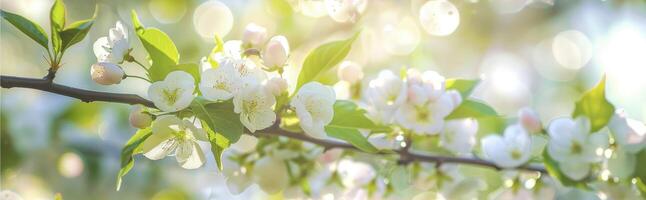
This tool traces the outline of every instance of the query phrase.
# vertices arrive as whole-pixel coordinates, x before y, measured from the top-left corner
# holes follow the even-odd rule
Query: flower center
[[[179,88],[176,88],[172,90],[165,89],[163,90],[164,96],[169,104],[174,104],[178,99],[178,94],[180,90]]]
[[[245,101],[245,103],[243,105],[243,112],[248,114],[251,113],[255,112],[258,106],[258,102],[254,100],[250,101]]]
[[[582,153],[583,150],[581,144],[579,142],[575,141],[573,141],[571,147],[571,152],[574,154],[578,154]]]
[[[420,106],[416,108],[417,114],[416,113],[416,118],[418,122],[428,122],[430,119],[431,114],[430,111],[423,106]]]
[[[518,149],[514,149],[509,153],[511,154],[511,158],[515,160],[517,160],[521,158],[522,154]]]
[[[217,82],[213,85],[213,89],[214,88],[222,90],[229,91],[229,89],[226,83],[222,81],[215,81]]]

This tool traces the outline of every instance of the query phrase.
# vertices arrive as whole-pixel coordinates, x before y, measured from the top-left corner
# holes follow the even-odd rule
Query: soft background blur
[[[145,96],[148,83],[135,79],[127,79],[117,86],[100,86],[90,79],[89,68],[96,60],[92,52],[92,43],[98,38],[104,36],[117,20],[122,20],[131,30],[130,9],[136,10],[145,26],[157,27],[169,34],[179,48],[182,62],[197,62],[213,48],[212,35],[217,32],[227,40],[240,38],[246,24],[253,22],[268,28],[269,35],[286,34],[292,49],[289,74],[295,79],[299,65],[308,51],[323,42],[347,37],[358,30],[363,31],[347,59],[362,64],[369,80],[381,69],[398,70],[403,67],[435,70],[447,77],[484,78],[474,95],[490,104],[502,113],[513,116],[519,108],[529,106],[536,109],[544,121],[570,114],[581,93],[596,83],[605,74],[608,79],[608,99],[618,107],[626,109],[629,116],[642,121],[646,120],[646,1],[558,0],[552,2],[540,0],[451,0],[459,10],[460,24],[453,34],[441,37],[428,34],[419,20],[419,10],[426,0],[397,1],[393,0],[369,0],[365,10],[355,24],[334,22],[326,13],[322,1],[312,0],[154,0],[144,1],[122,0],[66,0],[68,22],[91,17],[96,4],[100,10],[96,22],[85,40],[67,51],[55,81],[61,84],[87,89],[131,93]],[[115,193],[115,180],[119,167],[120,148],[135,130],[127,122],[129,105],[98,103],[86,104],[70,98],[26,89],[1,89],[1,188],[16,192],[27,199],[51,199],[57,191],[66,199],[230,199],[212,160],[198,170],[183,170],[170,159],[155,162],[139,158],[133,170],[126,177],[121,191]],[[46,74],[47,66],[43,58],[45,51],[3,19],[0,30],[0,70],[3,75],[41,77]],[[2,9],[20,14],[34,20],[49,33],[49,10],[53,0],[1,0]],[[135,57],[141,60],[146,56],[140,43],[130,30],[130,42],[135,50]],[[255,186],[239,198],[263,197]],[[137,66],[126,64],[124,68],[128,74],[143,74]]]

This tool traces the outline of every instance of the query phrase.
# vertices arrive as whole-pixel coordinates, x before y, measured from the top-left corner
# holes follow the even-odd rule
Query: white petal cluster
[[[452,120],[446,121],[444,128],[441,133],[440,138],[440,145],[445,148],[457,154],[470,154],[476,142],[476,135],[478,128],[478,122],[473,119],[460,119],[458,120]]]
[[[407,85],[402,79],[389,70],[382,70],[376,79],[370,81],[365,93],[366,101],[372,106],[367,109],[369,113],[375,120],[385,124],[390,124],[393,120],[394,113],[402,105],[406,102],[407,92]]]
[[[646,124],[633,119],[628,118],[625,113],[624,109],[618,109],[609,122],[608,127],[614,138],[617,144],[626,151],[630,153],[637,153],[646,146]]]
[[[294,108],[299,119],[301,128],[308,134],[313,137],[321,138],[325,138],[327,134],[323,128],[333,120],[334,110],[333,106],[336,100],[335,92],[330,86],[326,86],[316,82],[311,82],[302,86],[292,100],[290,105]]]
[[[193,123],[187,120],[183,120],[171,115],[165,115],[158,118],[153,122],[152,131],[152,135],[145,140],[142,145],[144,156],[152,160],[158,160],[170,155],[174,154],[178,163],[184,168],[189,169],[194,169],[203,165],[205,161],[204,155],[197,141],[208,141],[204,132],[196,128]]]
[[[362,67],[358,64],[354,62],[350,61],[345,61],[338,65],[340,66],[339,67],[337,73],[339,79],[347,82],[351,84],[355,84],[356,83],[362,79],[364,75],[362,69]]]
[[[324,2],[328,15],[335,21],[343,23],[346,22],[350,22],[354,23],[358,20],[359,16],[365,9],[368,1],[366,0],[325,0]]]
[[[96,57],[98,62],[121,63],[123,62],[125,55],[127,55],[129,51],[128,32],[127,30],[121,21],[117,21],[115,27],[109,29],[109,33],[107,37],[102,37],[96,40],[93,46],[94,53]]]
[[[339,162],[337,168],[337,172],[341,178],[342,183],[345,187],[350,188],[356,188],[361,187],[367,184],[371,181],[376,177],[376,172],[373,167],[366,163],[354,161],[349,159],[344,159]]]
[[[174,71],[169,73],[163,81],[154,82],[148,89],[148,96],[155,105],[158,108],[163,111],[170,112],[178,111],[188,107],[194,98],[193,94],[195,87],[194,78],[186,72],[182,71]]]
[[[595,151],[603,146],[598,141],[594,139],[595,135],[602,135],[599,133],[590,133],[591,127],[589,119],[585,117],[579,117],[575,119],[565,118],[558,118],[549,123],[548,130],[550,140],[547,149],[550,156],[559,163],[559,168],[568,177],[574,180],[581,180],[587,176],[593,163],[600,162],[601,158]]]
[[[241,122],[249,131],[254,132],[258,130],[266,128],[274,124],[276,120],[276,115],[273,110],[272,107],[276,102],[273,94],[258,85],[248,86],[237,95],[235,96],[233,101],[234,105],[234,112],[239,113]]]
[[[520,125],[514,124],[506,128],[503,136],[495,134],[487,136],[481,140],[482,149],[486,157],[497,165],[504,168],[512,168],[517,167],[525,163],[529,160],[531,153],[531,137]]]
[[[247,44],[253,47],[257,47],[263,44],[265,41],[267,37],[267,29],[254,23],[250,23],[245,27],[245,31],[243,32],[242,39],[243,43]]]

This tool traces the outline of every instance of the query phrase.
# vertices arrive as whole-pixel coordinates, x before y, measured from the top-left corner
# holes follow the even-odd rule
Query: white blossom
[[[506,128],[502,137],[496,134],[489,135],[481,140],[482,149],[487,158],[492,161],[497,165],[504,168],[512,168],[517,167],[525,163],[529,160],[531,153],[531,137],[520,125],[516,124]]]
[[[265,156],[256,162],[254,167],[253,176],[253,180],[260,186],[263,191],[270,194],[274,194],[280,192],[288,186],[289,176],[287,172],[287,167],[282,159],[272,156]]]
[[[102,37],[96,40],[93,46],[93,50],[98,62],[122,63],[125,55],[127,55],[129,51],[128,32],[127,30],[121,22],[122,21],[117,21],[115,27],[109,29],[109,33],[107,37]]]
[[[328,15],[335,21],[344,23],[345,22],[350,22],[355,23],[361,13],[365,9],[367,2],[366,0],[325,0],[324,2]]]
[[[143,107],[140,105],[136,105],[132,107],[129,117],[129,121],[132,126],[141,129],[147,128],[152,122],[152,116],[149,114],[143,112]]]
[[[233,60],[223,60],[218,68],[211,68],[207,69],[202,73],[199,88],[202,93],[203,97],[209,100],[214,101],[226,100],[230,99],[241,89],[242,85],[242,78],[239,73],[235,70]]]
[[[233,98],[234,112],[241,114],[240,115],[240,120],[245,127],[251,132],[269,127],[275,123],[276,119],[276,115],[271,107],[276,103],[275,98],[270,92],[265,90],[258,85],[253,85],[245,88],[237,95]]]
[[[370,81],[365,93],[365,99],[370,103],[371,107],[367,108],[369,116],[382,123],[387,124],[391,123],[395,112],[399,107],[406,102],[407,92],[407,87],[405,82],[391,71],[389,70],[382,70],[376,79]]]
[[[403,127],[411,130],[419,134],[427,134],[431,135],[438,134],[442,129],[444,125],[444,118],[450,114],[454,107],[452,99],[448,93],[444,93],[437,99],[433,101],[428,101],[421,104],[417,104],[410,102],[403,105],[398,109],[395,115],[396,121]]]
[[[422,104],[428,101],[434,101],[439,98],[444,94],[445,90],[445,78],[436,72],[432,71],[426,71],[421,73],[415,69],[408,69],[407,72],[407,97],[408,102],[415,104]]]
[[[542,126],[540,120],[540,119],[535,111],[529,108],[524,108],[520,110],[519,111],[518,115],[520,124],[530,133],[538,133],[542,130]]]
[[[637,153],[646,146],[646,125],[643,123],[633,119],[628,118],[625,113],[624,109],[618,109],[609,122],[608,127],[613,135],[615,140],[620,147],[624,148],[625,151],[632,153]]]
[[[286,63],[289,56],[290,49],[286,36],[279,35],[271,38],[268,42],[263,52],[262,58],[264,62],[264,65],[271,69],[283,68]]]
[[[478,130],[478,122],[473,119],[461,119],[457,120],[452,120],[446,121],[444,128],[441,133],[440,138],[440,145],[449,150],[458,154],[466,154],[471,153],[472,149],[476,142],[476,138],[475,137]]]
[[[344,186],[350,188],[356,188],[361,187],[367,184],[375,178],[376,173],[373,167],[368,164],[361,162],[354,161],[349,159],[344,159],[339,162],[337,168],[337,172]]]
[[[142,147],[144,154],[144,156],[152,160],[159,160],[169,155],[174,154],[178,163],[184,168],[189,169],[194,169],[203,165],[205,161],[204,155],[197,141],[208,141],[204,132],[199,130],[188,120],[183,120],[171,115],[159,116],[153,123],[152,128],[152,134],[143,142]]]
[[[323,85],[317,82],[311,82],[302,86],[292,100],[291,105],[295,110],[300,122],[300,126],[305,132],[311,136],[319,138],[326,138],[324,127],[332,121],[334,113],[333,106],[336,100],[336,97],[334,91],[331,87]]]
[[[279,96],[282,94],[287,92],[288,87],[287,80],[283,79],[285,78],[278,77],[274,77],[266,81],[265,86],[265,88],[275,96]]]
[[[569,118],[558,118],[549,123],[548,131],[550,139],[547,149],[550,156],[559,163],[559,168],[563,171],[566,176],[574,180],[580,180],[586,177],[590,170],[592,162],[593,163],[601,161],[601,157],[596,154],[596,150],[602,146],[593,139],[590,132],[591,128],[590,121],[585,117],[580,117],[573,120]]]
[[[353,84],[359,81],[363,78],[364,74],[363,75],[362,67],[358,64],[354,62],[350,61],[345,61],[340,64],[339,65],[337,73],[338,78],[351,84]]]
[[[251,45],[253,47],[257,47],[265,42],[267,35],[267,29],[254,23],[250,23],[245,27],[245,31],[243,32],[242,39],[243,43]]]
[[[93,64],[90,71],[92,80],[99,84],[106,85],[119,84],[123,78],[125,74],[122,68],[116,64],[107,62],[98,62],[100,63]]]
[[[152,84],[148,89],[148,97],[152,100],[156,107],[163,111],[169,112],[173,112],[181,110],[189,106],[194,97],[193,94],[195,88],[194,79],[191,75],[183,71],[174,71],[169,73],[163,81],[158,81]]]

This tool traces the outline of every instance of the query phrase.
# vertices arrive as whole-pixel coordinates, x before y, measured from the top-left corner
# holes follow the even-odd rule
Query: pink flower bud
[[[267,29],[254,23],[249,23],[246,27],[242,37],[242,41],[246,44],[250,44],[254,47],[258,47],[260,45],[265,42],[267,35]]]
[[[346,81],[352,84],[356,83],[362,79],[364,75],[362,71],[362,67],[358,64],[350,61],[345,61],[340,64],[338,69],[337,74],[340,80]]]
[[[524,108],[520,110],[519,111],[518,115],[519,115],[520,124],[530,133],[537,133],[541,131],[542,130],[542,126],[539,118],[535,111],[529,108]]]
[[[288,84],[287,86],[287,82],[284,78],[278,77],[272,77],[274,78],[269,79],[266,84],[266,88],[275,96],[279,96],[280,95],[287,90]]]
[[[265,47],[262,58],[264,62],[264,65],[270,68],[282,68],[285,64],[289,55],[289,45],[287,40],[284,36],[281,35],[272,37]]]
[[[152,121],[152,117],[150,115],[143,112],[143,107],[139,105],[136,105],[132,107],[129,117],[129,121],[132,126],[137,128],[142,129],[149,127]]]
[[[93,80],[97,83],[104,85],[119,84],[124,77],[124,71],[117,65],[112,63],[106,62],[99,62],[91,66],[91,76]]]

